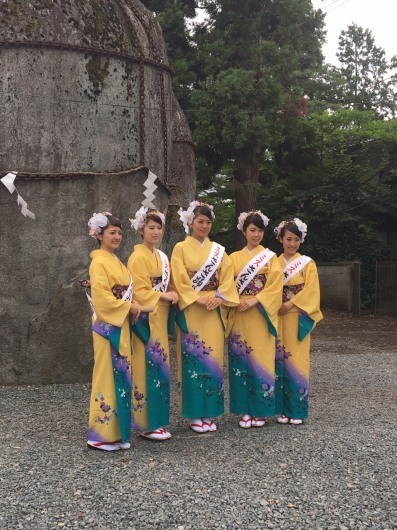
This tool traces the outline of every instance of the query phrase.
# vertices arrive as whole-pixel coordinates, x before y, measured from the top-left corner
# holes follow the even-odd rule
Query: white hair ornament
[[[108,212],[102,213],[94,213],[88,222],[89,231],[89,235],[94,238],[98,238],[97,237],[109,223],[109,221],[106,215],[113,215]]]
[[[298,218],[294,218],[294,219],[285,220],[281,222],[280,223],[274,230],[274,232],[277,238],[280,239],[280,235],[279,235],[283,227],[289,224],[295,224],[302,235],[301,240],[302,244],[303,243],[307,233],[307,225],[302,221]]]
[[[256,210],[254,211],[244,212],[240,213],[238,220],[237,228],[242,231],[243,231],[243,226],[245,221],[248,216],[252,214],[256,214],[260,216],[262,219],[265,227],[267,226],[269,222],[269,218],[263,214],[260,210]]]
[[[129,219],[131,223],[131,227],[135,229],[137,232],[142,229],[143,229],[146,223],[148,215],[156,215],[161,219],[163,227],[165,224],[165,218],[164,214],[154,209],[149,210],[149,209],[143,206],[136,212],[134,219]]]
[[[189,234],[189,225],[191,225],[195,217],[194,212],[195,209],[200,206],[205,206],[209,208],[211,212],[212,220],[216,219],[213,210],[213,206],[209,204],[203,202],[197,201],[192,201],[186,211],[182,209],[184,208],[180,208],[177,212],[183,225],[185,229],[186,234]]]

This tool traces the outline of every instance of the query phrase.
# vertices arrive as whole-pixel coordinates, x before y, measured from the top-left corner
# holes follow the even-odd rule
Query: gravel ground
[[[396,458],[397,426],[397,325],[397,319],[382,320],[378,318],[349,319],[348,315],[331,313],[313,334],[310,419],[300,427],[277,425],[273,419],[267,427],[244,431],[237,426],[237,417],[228,414],[218,421],[219,432],[202,435],[194,434],[179,417],[174,392],[172,408],[172,439],[160,445],[134,436],[131,450],[111,454],[86,449],[85,440],[90,385],[60,385],[0,388],[1,418],[0,529],[99,529],[103,530],[188,529],[397,529]],[[355,334],[351,334],[352,326],[358,326]]]

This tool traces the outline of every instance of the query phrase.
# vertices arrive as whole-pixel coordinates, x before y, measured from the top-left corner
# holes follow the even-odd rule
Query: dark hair
[[[213,221],[213,216],[212,211],[207,204],[200,204],[200,205],[196,207],[193,211],[195,217],[197,217],[197,215],[203,215],[209,218],[212,223]]]
[[[284,236],[286,231],[290,231],[291,232],[295,235],[302,239],[303,234],[302,233],[298,228],[296,224],[292,221],[290,221],[282,227],[279,234],[279,238],[282,239]]]
[[[157,223],[162,227],[163,227],[163,222],[159,215],[158,214],[157,210],[153,209],[149,209],[146,215],[145,224],[146,225],[149,220],[152,220]]]
[[[248,214],[243,224],[243,231],[245,232],[248,227],[250,224],[254,224],[255,226],[261,230],[265,231],[265,227],[264,222],[262,218],[258,213],[254,212],[249,214]]]
[[[103,229],[102,232],[107,228],[110,226],[118,227],[118,228],[122,229],[121,221],[115,216],[114,215],[110,213],[105,213],[107,214],[104,214],[107,218],[109,222],[108,223]]]
[[[110,226],[117,227],[121,229],[122,229],[121,221],[115,216],[113,214],[109,213],[104,213],[105,217],[107,217],[108,221],[108,223],[105,227],[101,228],[100,234],[104,234],[102,233]],[[101,245],[101,241],[98,237],[97,239],[99,246]]]

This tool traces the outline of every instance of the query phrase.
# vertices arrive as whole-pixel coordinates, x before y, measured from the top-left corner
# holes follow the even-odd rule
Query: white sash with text
[[[191,279],[191,283],[194,290],[198,292],[202,290],[211,278],[219,266],[222,260],[225,249],[224,247],[214,242],[213,241],[211,250],[209,255],[205,263],[195,275]]]
[[[244,290],[260,269],[266,265],[273,256],[276,254],[269,249],[264,249],[252,259],[250,261],[240,272],[235,281],[236,285],[239,295],[241,295]]]
[[[168,288],[170,277],[170,266],[168,258],[166,254],[160,250],[156,249],[159,254],[162,264],[162,281],[153,287],[154,291],[166,292]]]
[[[311,260],[311,258],[307,256],[303,255],[296,258],[291,262],[286,265],[283,270],[284,276],[284,285],[293,277],[305,267]]]

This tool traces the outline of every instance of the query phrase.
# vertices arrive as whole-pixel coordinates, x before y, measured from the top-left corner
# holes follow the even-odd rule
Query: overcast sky
[[[327,32],[327,42],[323,49],[326,61],[333,64],[337,64],[336,52],[338,47],[338,40],[341,30],[345,30],[349,24],[355,23],[365,29],[371,30],[377,46],[385,49],[387,58],[390,59],[393,55],[397,55],[397,38],[396,34],[397,14],[397,0],[312,0],[314,8],[321,8],[326,14],[325,20]]]

